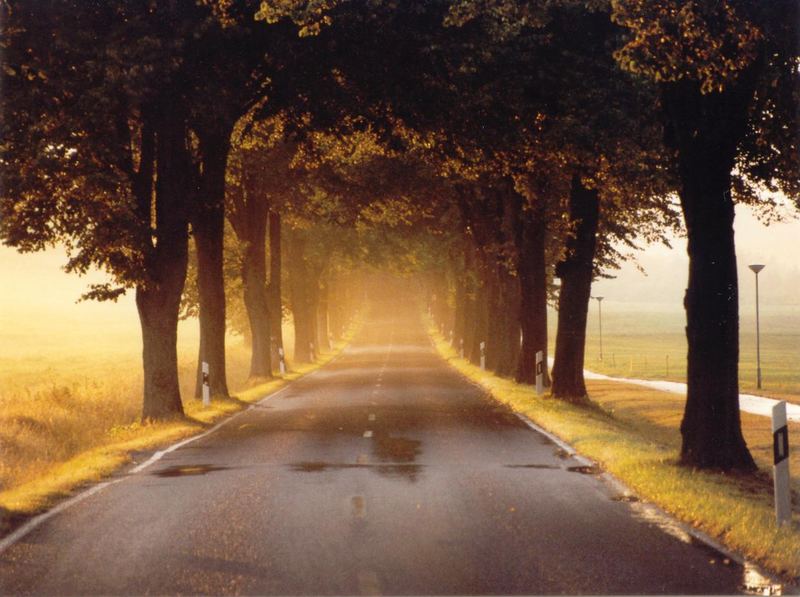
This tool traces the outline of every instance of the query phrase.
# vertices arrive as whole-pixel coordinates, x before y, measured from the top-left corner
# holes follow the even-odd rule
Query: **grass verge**
[[[175,420],[159,422],[134,422],[109,429],[95,429],[103,438],[99,444],[50,467],[36,477],[0,492],[0,535],[5,534],[21,520],[47,509],[84,486],[98,481],[133,461],[138,452],[150,452],[204,431],[225,418],[260,400],[291,382],[326,364],[340,352],[357,332],[358,322],[329,351],[321,353],[315,363],[296,366],[284,377],[249,384],[226,399],[215,398],[207,409],[198,400],[184,399],[185,417]]]
[[[588,383],[592,405],[583,407],[537,395],[532,387],[496,376],[458,357],[455,349],[432,327],[429,332],[439,353],[457,370],[486,389],[498,400],[507,404],[574,447],[579,453],[590,458],[633,490],[640,499],[654,503],[680,520],[708,534],[735,551],[773,571],[795,585],[800,579],[800,517],[795,513],[791,526],[777,528],[774,518],[771,476],[771,434],[767,417],[744,416],[743,421],[744,433],[761,470],[752,476],[703,471],[677,466],[677,456],[680,443],[679,426],[682,403],[667,393],[614,382]],[[800,425],[793,425],[790,434],[800,438]],[[795,483],[793,501],[796,509],[798,487]]]

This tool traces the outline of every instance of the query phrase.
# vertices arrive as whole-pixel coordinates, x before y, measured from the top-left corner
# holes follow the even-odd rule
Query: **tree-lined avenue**
[[[640,504],[620,501],[616,491],[551,442],[447,366],[433,351],[415,306],[397,302],[373,311],[358,337],[335,361],[250,410],[216,432],[172,452],[153,464],[53,517],[0,555],[0,593],[66,594],[210,593],[215,594],[370,594],[739,593],[743,583],[743,569],[707,547],[678,540],[644,517]]]

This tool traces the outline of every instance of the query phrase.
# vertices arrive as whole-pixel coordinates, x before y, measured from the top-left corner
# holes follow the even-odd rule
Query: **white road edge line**
[[[155,463],[167,454],[185,445],[203,438],[211,434],[257,406],[280,395],[291,388],[294,382],[311,377],[321,370],[322,366],[307,374],[289,382],[286,386],[264,397],[243,410],[233,414],[205,432],[182,440],[162,450],[157,451],[146,461],[138,465],[129,471],[126,477],[99,483],[44,512],[35,516],[11,533],[0,540],[0,554],[1,554],[49,519],[79,503],[108,487],[123,481],[130,476],[138,473]],[[323,366],[330,364],[339,358],[345,351],[344,347],[341,352],[334,357]]]

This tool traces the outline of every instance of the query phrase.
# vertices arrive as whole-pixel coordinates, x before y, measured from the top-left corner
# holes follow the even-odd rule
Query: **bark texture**
[[[177,330],[181,297],[185,281],[188,262],[188,203],[187,199],[189,156],[187,147],[185,126],[179,118],[160,120],[155,128],[145,127],[143,134],[141,166],[135,190],[141,219],[150,224],[145,241],[145,264],[147,283],[136,288],[136,301],[142,332],[144,381],[142,419],[161,419],[183,414],[177,367]]]
[[[585,188],[576,174],[572,180],[569,201],[570,220],[574,223],[575,229],[567,244],[567,254],[564,260],[557,265],[556,274],[561,280],[558,310],[558,319],[554,365],[552,372],[552,396],[569,401],[580,402],[586,400],[587,395],[583,373],[585,350],[586,326],[590,296],[599,212],[598,190]]]
[[[747,112],[752,96],[752,73],[748,72],[740,77],[738,82],[721,93],[701,94],[696,84],[687,81],[663,87],[662,99],[668,122],[668,140],[677,150],[681,183],[680,198],[688,235],[689,275],[684,301],[687,318],[687,401],[681,427],[682,438],[681,459],[683,464],[705,468],[755,470],[755,465],[742,435],[739,408],[738,367],[739,347],[738,286],[733,224],[734,207],[730,192],[730,174],[734,164],[737,146],[745,131]]]
[[[209,383],[212,396],[229,396],[226,374],[225,344],[226,324],[225,289],[223,270],[223,247],[225,212],[225,176],[229,147],[230,129],[223,127],[219,130],[201,131],[200,136],[200,147],[203,168],[200,177],[199,199],[196,208],[192,210],[192,227],[197,253],[200,338],[200,344],[195,391],[195,398],[202,396],[202,361],[209,363]]]
[[[279,363],[278,349],[284,347],[282,331],[282,294],[281,282],[282,270],[281,229],[282,225],[280,212],[270,208],[268,215],[269,235],[269,254],[270,258],[269,281],[267,289],[271,327],[271,346],[273,362]]]
[[[310,276],[305,256],[306,239],[304,233],[298,230],[292,230],[288,235],[287,250],[287,262],[289,278],[289,293],[295,333],[294,359],[298,362],[307,363],[312,361],[311,344],[313,343],[316,330],[312,298],[309,286]]]
[[[521,225],[516,239],[519,254],[518,269],[521,299],[520,314],[520,324],[522,332],[522,343],[516,380],[523,383],[536,383],[536,353],[542,350],[544,359],[544,385],[549,388],[550,380],[548,371],[547,282],[546,257],[545,251],[547,230],[545,215],[541,208],[534,208],[522,214]]]

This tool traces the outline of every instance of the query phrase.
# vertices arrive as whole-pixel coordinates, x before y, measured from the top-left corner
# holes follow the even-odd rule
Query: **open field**
[[[81,328],[64,321],[65,330],[52,327],[39,331],[35,326],[28,326],[29,333],[13,332],[20,327],[7,320],[0,322],[0,426],[0,494],[49,475],[58,467],[78,455],[109,444],[135,440],[143,435],[140,423],[142,376],[138,330],[128,322],[116,324],[108,322],[80,333]],[[197,322],[193,320],[181,323],[179,338],[179,371],[182,395],[187,413],[194,418],[202,408],[193,398],[197,349]],[[250,354],[239,337],[230,337],[227,349],[227,374],[230,391],[238,393],[246,389]],[[284,336],[290,361],[292,356],[293,329],[284,325]],[[179,431],[167,427],[162,430],[168,434]],[[224,408],[236,409],[233,403]]]
[[[590,370],[617,377],[631,377],[643,379],[661,379],[686,382],[686,362],[685,315],[680,309],[607,301],[603,301],[602,326],[603,359],[600,361],[600,341],[597,301],[591,301],[589,316],[585,367]],[[754,314],[743,308],[740,323],[740,388],[742,392],[753,393],[800,403],[800,305],[761,307],[761,348],[762,390],[756,390],[756,339]],[[554,354],[556,314],[550,311],[550,355]]]

